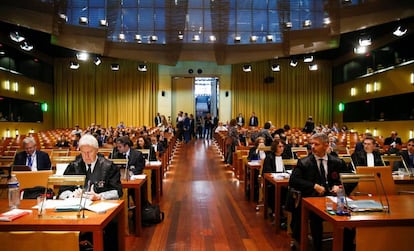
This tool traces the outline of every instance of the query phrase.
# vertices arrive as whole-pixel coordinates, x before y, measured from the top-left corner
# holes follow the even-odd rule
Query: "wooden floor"
[[[217,250],[221,251],[228,250],[252,250],[290,250],[290,238],[286,232],[276,235],[270,221],[264,220],[262,210],[256,213],[255,204],[246,201],[244,194],[243,183],[234,178],[231,171],[227,170],[216,146],[212,140],[197,139],[187,144],[182,143],[177,147],[172,164],[164,179],[164,193],[161,199],[160,207],[165,213],[165,220],[160,224],[150,227],[145,227],[141,238],[126,236],[126,244],[127,250]]]

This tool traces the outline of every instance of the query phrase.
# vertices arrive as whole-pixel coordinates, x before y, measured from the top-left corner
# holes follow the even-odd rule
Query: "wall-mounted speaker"
[[[193,72],[193,69],[189,69],[188,72],[189,74],[193,74],[194,70]]]
[[[228,97],[229,95],[229,91],[226,91],[225,93],[225,97]]]
[[[164,98],[165,94],[165,91],[161,91],[161,94]]]
[[[201,74],[203,72],[202,69],[198,69],[197,72],[199,74]]]

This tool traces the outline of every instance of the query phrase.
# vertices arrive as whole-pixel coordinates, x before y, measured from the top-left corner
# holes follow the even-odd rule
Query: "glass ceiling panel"
[[[136,34],[141,36],[140,43],[150,43],[161,44],[170,42],[173,37],[175,42],[190,43],[210,43],[215,41],[210,40],[210,34],[221,38],[216,42],[225,43],[230,45],[239,44],[252,44],[251,35],[257,36],[257,43],[282,43],[282,32],[286,29],[285,23],[292,22],[291,30],[313,29],[323,27],[323,18],[329,15],[324,11],[324,0],[224,0],[220,1],[202,0],[120,0],[67,0],[67,23],[74,25],[108,29],[108,40],[116,42],[120,41],[119,33],[125,34],[125,39],[121,42],[137,43]],[[84,24],[79,23],[79,17],[88,17],[88,23]],[[312,27],[304,27],[304,20],[310,20]],[[109,26],[101,26],[100,20],[106,19]],[[150,40],[150,35],[156,35],[158,40]],[[236,35],[242,36],[240,41],[235,40]],[[183,34],[182,38],[178,39],[178,34]],[[194,39],[195,35],[199,36],[200,40]],[[272,39],[267,39],[268,35],[272,35]],[[169,36],[170,41],[166,40]]]

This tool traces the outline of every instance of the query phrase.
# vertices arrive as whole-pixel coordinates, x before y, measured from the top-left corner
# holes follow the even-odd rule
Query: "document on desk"
[[[354,201],[349,201],[348,204],[349,209],[354,212],[376,212],[383,211],[384,209],[382,204],[376,201],[372,200],[352,200]]]
[[[146,174],[141,174],[139,175],[132,175],[130,178],[131,180],[144,179],[146,178]]]
[[[58,210],[60,208],[63,212],[65,209],[68,210],[71,208],[79,210],[81,202],[82,204],[83,205],[88,206],[92,204],[92,201],[89,199],[82,199],[82,203],[79,198],[67,198],[69,199],[59,200],[45,200],[45,203],[44,208],[49,209],[54,209]],[[38,207],[37,205],[31,208],[37,209]]]
[[[100,201],[102,202],[98,202],[91,205],[86,206],[85,209],[98,213],[106,213],[106,211],[117,206],[118,204],[116,203],[108,202]]]
[[[288,173],[272,173],[272,177],[276,179],[280,179],[280,180],[289,178],[290,176],[290,174]]]

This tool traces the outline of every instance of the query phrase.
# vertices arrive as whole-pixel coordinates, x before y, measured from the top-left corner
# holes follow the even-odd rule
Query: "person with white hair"
[[[102,200],[119,199],[123,195],[121,182],[120,181],[120,170],[113,163],[113,162],[107,159],[102,155],[98,153],[98,142],[96,138],[89,134],[84,134],[79,141],[79,149],[81,153],[74,161],[70,163],[64,172],[64,175],[86,175],[85,188],[87,189],[86,196],[92,200]],[[65,191],[59,196],[62,198],[75,197],[79,197],[83,194],[81,189],[77,189],[73,191]]]

